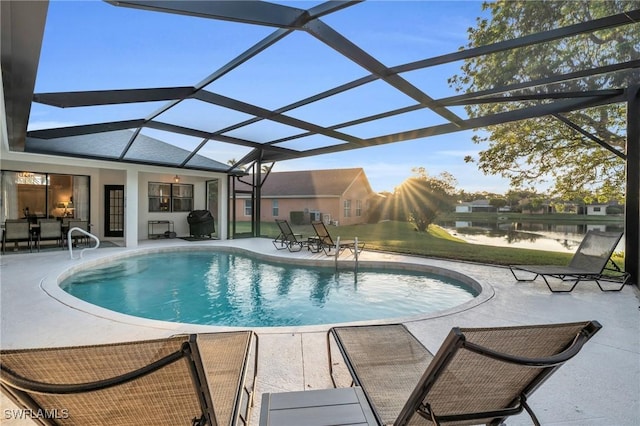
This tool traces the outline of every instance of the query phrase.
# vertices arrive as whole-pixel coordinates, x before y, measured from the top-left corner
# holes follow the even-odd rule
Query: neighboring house
[[[262,185],[261,194],[262,202],[260,212],[260,221],[268,221],[279,219],[291,220],[290,212],[303,212],[305,222],[321,220],[328,224],[348,225],[365,223],[372,198],[379,196],[372,190],[363,168],[313,170],[270,173]],[[251,219],[252,207],[250,195],[238,194],[236,204],[236,220],[247,221]],[[237,185],[235,189],[250,190],[250,185]],[[245,181],[250,182],[252,177],[246,177]]]
[[[547,214],[551,214],[556,212],[554,207],[549,204],[545,203],[538,206],[526,205],[522,207],[522,214],[538,214],[542,215]]]
[[[603,216],[607,214],[607,210],[608,204],[588,204],[590,205],[586,205],[586,214],[589,215],[601,215]]]
[[[567,202],[559,203],[557,202],[554,204],[556,213],[573,214],[580,214],[580,206],[573,202]]]
[[[542,214],[540,215],[556,213],[554,206],[548,201],[539,203],[535,203],[530,199],[524,199],[519,202],[523,214]]]
[[[497,211],[496,207],[492,206],[489,202],[489,200],[483,199],[460,203],[456,207],[456,213],[461,213],[484,212],[495,212]]]

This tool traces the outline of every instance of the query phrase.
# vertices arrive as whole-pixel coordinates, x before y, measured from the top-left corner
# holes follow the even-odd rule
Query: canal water
[[[570,253],[574,253],[588,230],[597,230],[611,232],[622,232],[624,227],[622,222],[613,222],[599,223],[590,221],[582,223],[572,221],[568,222],[505,221],[458,221],[441,222],[437,224],[453,235],[470,243],[494,246],[534,249]],[[624,241],[622,240],[615,251],[624,251]]]

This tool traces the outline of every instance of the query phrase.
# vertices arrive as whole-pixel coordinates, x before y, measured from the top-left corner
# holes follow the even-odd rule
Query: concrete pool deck
[[[543,424],[572,425],[636,425],[640,423],[640,317],[638,293],[635,287],[627,286],[620,292],[602,293],[594,283],[580,283],[571,294],[551,294],[541,280],[530,283],[517,283],[507,268],[367,251],[360,255],[361,262],[388,262],[423,265],[462,273],[481,284],[483,292],[476,302],[456,309],[420,318],[401,320],[434,354],[452,327],[496,326],[598,320],[604,327],[581,352],[554,375],[528,401]],[[2,255],[0,259],[0,346],[4,349],[91,344],[158,338],[180,333],[222,331],[224,327],[189,325],[139,319],[106,311],[65,296],[55,284],[60,275],[84,262],[92,262],[137,250],[159,250],[166,247],[220,246],[246,250],[262,255],[333,264],[333,258],[308,252],[290,253],[286,250],[275,250],[270,239],[256,238],[226,241],[186,242],[180,239],[144,241],[135,249],[107,248],[85,252],[83,260],[71,260],[67,251]],[[329,326],[298,327],[254,329],[259,335],[259,365],[257,391],[251,424],[257,424],[262,393],[332,388],[328,371],[325,333]],[[7,425],[32,423],[10,418],[5,410],[15,407],[2,396],[2,423]],[[532,424],[526,413],[508,419],[508,425]],[[346,252],[339,259],[348,264],[353,256]]]

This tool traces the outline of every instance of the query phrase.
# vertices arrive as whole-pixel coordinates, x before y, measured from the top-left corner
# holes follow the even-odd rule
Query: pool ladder
[[[358,260],[359,250],[358,237],[355,237],[354,241],[355,245],[354,249],[355,263],[354,271],[357,275],[358,269]],[[336,248],[334,257],[335,259],[335,267],[337,273],[338,271],[338,260],[340,252],[340,236],[338,236],[336,240]]]
[[[68,230],[67,237],[68,247],[71,260],[72,259],[82,259],[84,251],[89,250],[94,250],[98,248],[100,244],[100,240],[96,236],[81,228],[77,227],[74,227]],[[89,247],[82,249],[78,258],[74,257],[73,253],[73,249],[72,232],[77,231],[87,236],[92,238],[96,241],[96,245],[93,247]]]

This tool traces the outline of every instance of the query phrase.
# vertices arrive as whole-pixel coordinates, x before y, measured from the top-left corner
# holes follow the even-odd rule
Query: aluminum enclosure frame
[[[131,138],[116,160],[108,157],[107,161],[138,162],[125,157],[143,127],[202,138],[202,142],[175,168],[210,170],[188,165],[189,161],[211,140],[249,147],[251,151],[237,163],[224,171],[230,175],[238,174],[241,167],[252,167],[260,171],[261,164],[411,140],[550,115],[627,161],[627,202],[625,218],[626,270],[632,274],[631,281],[637,284],[640,278],[640,157],[640,113],[639,86],[608,88],[599,91],[528,95],[526,99],[544,101],[534,106],[472,119],[462,119],[448,108],[458,105],[516,101],[525,99],[515,91],[604,74],[623,71],[638,74],[640,59],[497,88],[439,99],[433,98],[402,77],[402,73],[551,41],[604,29],[638,23],[640,19],[640,9],[479,47],[466,49],[389,68],[320,19],[357,4],[361,1],[328,1],[306,10],[262,1],[164,1],[125,0],[107,2],[119,7],[127,7],[270,27],[275,30],[193,86],[148,88],[83,92],[33,93],[48,5],[47,1],[0,1],[2,24],[2,73],[6,112],[9,150],[24,152],[26,138],[50,139],[120,130],[133,130]],[[205,90],[207,86],[298,30],[305,32],[367,71],[368,75],[276,109],[270,110]],[[379,80],[414,100],[414,105],[328,126],[286,116],[286,112]],[[109,105],[165,100],[165,105],[145,117],[131,117],[127,120],[27,132],[26,127],[32,102],[62,107]],[[565,113],[597,106],[624,102],[627,106],[627,152],[612,151],[603,141],[595,140],[564,117]],[[253,116],[214,132],[157,121],[160,115],[190,98],[244,113]],[[353,136],[339,129],[422,109],[429,109],[447,121],[443,124],[365,138]],[[300,134],[262,143],[225,134],[262,120],[269,120],[299,129]],[[278,145],[308,135],[319,135],[337,143],[322,148],[296,150]],[[259,197],[259,182],[253,195]],[[140,160],[144,165],[155,163]]]

